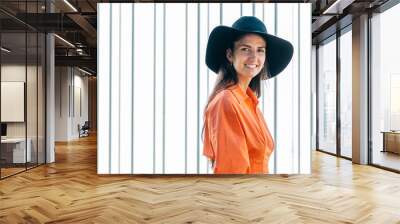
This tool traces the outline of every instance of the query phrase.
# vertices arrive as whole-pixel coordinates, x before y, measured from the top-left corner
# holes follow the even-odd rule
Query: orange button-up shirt
[[[204,139],[203,154],[214,161],[214,174],[239,174],[268,173],[268,161],[274,147],[273,139],[269,131],[261,111],[258,107],[258,100],[254,92],[249,87],[245,93],[238,84],[236,84],[218,93],[208,106],[205,115]]]

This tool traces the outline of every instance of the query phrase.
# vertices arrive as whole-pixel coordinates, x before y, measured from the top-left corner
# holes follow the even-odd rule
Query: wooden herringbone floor
[[[275,176],[197,177],[157,176],[97,176],[96,171],[96,138],[90,137],[79,141],[56,145],[56,163],[40,167],[4,180],[0,181],[0,223],[173,223],[374,223],[400,223],[400,175],[368,166],[352,165],[350,161],[336,158],[316,151],[313,155],[313,175]]]

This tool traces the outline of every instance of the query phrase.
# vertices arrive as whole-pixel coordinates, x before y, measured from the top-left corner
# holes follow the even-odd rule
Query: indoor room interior
[[[400,66],[396,52],[400,52],[400,34],[396,29],[400,16],[400,5],[398,0],[314,0],[258,1],[227,3],[218,1],[176,2],[73,0],[0,0],[0,112],[1,133],[0,156],[0,223],[112,223],[116,222],[139,223],[400,223],[400,193]],[[270,33],[290,39],[295,47],[294,59],[282,76],[267,82],[259,105],[270,127],[276,147],[269,166],[270,175],[212,175],[210,163],[201,155],[202,143],[201,132],[202,110],[215,79],[204,64],[205,54],[202,50],[213,27],[220,24],[230,25],[234,19],[244,15],[256,16],[265,22]],[[174,37],[181,47],[172,49],[168,44]],[[121,29],[123,24],[132,29]]]

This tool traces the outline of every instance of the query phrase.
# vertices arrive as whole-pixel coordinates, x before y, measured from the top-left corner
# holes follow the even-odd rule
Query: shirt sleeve
[[[215,160],[214,151],[212,147],[210,135],[209,124],[210,119],[206,118],[209,116],[206,115],[206,117],[204,124],[204,130],[203,137],[204,135],[203,150],[203,154],[211,160]]]
[[[209,117],[209,136],[211,139],[211,147],[213,150],[215,161],[214,173],[229,174],[239,174],[248,173],[250,167],[249,162],[248,150],[245,135],[235,108],[235,103],[233,96],[226,95],[218,101],[215,106],[210,112]]]

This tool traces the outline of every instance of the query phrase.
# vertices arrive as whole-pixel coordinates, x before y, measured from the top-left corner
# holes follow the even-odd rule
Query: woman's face
[[[230,63],[232,63],[239,77],[237,78],[245,78],[250,80],[260,72],[263,68],[266,57],[266,44],[265,40],[261,36],[254,34],[247,34],[234,43],[233,53],[231,49],[227,49],[226,56]]]

